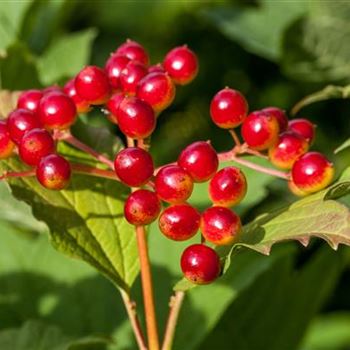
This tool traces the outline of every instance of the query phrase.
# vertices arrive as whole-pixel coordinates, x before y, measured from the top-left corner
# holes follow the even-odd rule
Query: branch
[[[134,333],[138,346],[140,350],[147,350],[147,348],[142,330],[137,315],[135,302],[132,301],[129,296],[124,290],[120,290],[121,294],[127,313]]]
[[[151,272],[146,235],[146,232],[143,226],[136,226],[136,232],[140,264],[142,285],[143,297],[145,313],[146,325],[147,329],[148,341],[149,350],[159,350],[159,343],[156,316],[154,303],[153,288]]]
[[[171,297],[169,307],[170,305],[170,309],[166,327],[165,334],[162,347],[162,350],[171,350],[175,333],[178,318],[185,294],[183,291],[177,291],[174,296]]]
[[[64,141],[81,150],[89,154],[102,163],[108,166],[109,168],[114,169],[114,162],[109,159],[92,148],[79,140],[73,136],[70,132],[71,131],[66,131],[62,132],[58,132],[54,135],[56,139]]]

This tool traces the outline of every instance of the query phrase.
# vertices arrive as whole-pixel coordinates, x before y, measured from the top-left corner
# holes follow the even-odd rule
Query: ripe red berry
[[[120,75],[122,71],[126,66],[129,62],[130,60],[128,57],[117,54],[112,54],[108,60],[105,66],[105,68],[111,87],[115,90],[121,89],[120,76]]]
[[[205,182],[213,176],[217,170],[218,166],[218,157],[216,152],[212,146],[207,142],[203,141],[199,141],[191,144],[184,149],[181,153],[178,159],[178,165],[189,173],[195,182]]]
[[[17,144],[19,144],[24,134],[32,129],[41,127],[41,124],[38,118],[38,116],[31,111],[26,109],[17,109],[10,113],[7,120],[8,130],[10,134],[11,139]]]
[[[153,65],[149,67],[148,68],[148,74],[158,72],[165,73],[165,70],[162,64],[160,63]]]
[[[41,159],[55,151],[55,144],[53,139],[49,132],[43,129],[36,128],[28,132],[23,136],[21,141],[19,145],[19,155],[22,161],[27,164],[33,166],[38,165]]]
[[[159,112],[167,108],[173,101],[175,97],[175,86],[172,80],[167,73],[158,72],[148,74],[138,83],[137,92],[137,97],[146,102],[157,112]]]
[[[139,187],[145,184],[153,175],[154,170],[154,166],[152,158],[150,154],[146,151],[140,148],[136,147],[128,147],[118,153],[116,156],[114,163],[116,173],[122,182],[129,186],[134,187]]]
[[[228,88],[226,88],[219,91],[213,98],[211,102],[210,109],[211,118],[215,124],[221,128],[228,129],[234,128],[240,125],[245,119],[247,115],[248,111],[248,104],[245,98],[239,91]]]
[[[241,202],[246,194],[247,190],[247,183],[246,178],[244,174],[239,168],[231,166],[224,168],[217,172],[211,180],[209,184],[209,195],[212,202],[216,205],[226,207],[230,207],[236,205]]]
[[[136,42],[129,39],[127,41],[120,46],[118,48],[115,53],[119,55],[121,55],[125,56],[130,60],[138,61],[144,65],[148,65],[149,61],[149,58],[147,53],[143,46]]]
[[[37,112],[40,101],[43,96],[43,94],[40,90],[32,89],[33,90],[28,90],[21,93],[18,100],[17,104],[17,108],[21,108],[29,110],[33,112]]]
[[[272,115],[277,119],[279,126],[280,133],[281,132],[286,131],[288,127],[288,119],[284,110],[281,109],[276,107],[267,107],[261,110]]]
[[[199,228],[200,218],[200,214],[198,210],[188,204],[179,204],[177,205],[173,205],[165,209],[161,214],[159,218],[159,227],[161,232],[168,238],[177,241],[183,241],[188,239],[194,236],[197,232]]]
[[[197,57],[194,52],[189,49],[186,45],[179,47],[177,47],[168,52],[164,60],[163,64],[165,69],[176,84],[183,85],[189,84],[196,76],[198,73],[198,62]]]
[[[44,187],[51,190],[61,190],[67,187],[69,183],[71,175],[71,170],[70,163],[66,159],[59,155],[55,154],[51,154],[41,159],[39,164],[36,170],[36,175],[38,180],[41,184]]]
[[[291,169],[296,160],[301,156],[308,151],[309,145],[305,138],[293,132],[288,131],[279,135],[278,142],[269,149],[269,158],[272,164],[279,168],[284,169]]]
[[[75,86],[75,79],[73,78],[66,83],[63,90],[65,94],[66,94],[71,98],[75,105],[78,113],[85,113],[89,112],[91,108],[89,102],[85,100],[79,95],[77,93]]]
[[[288,187],[291,192],[295,195],[299,197],[303,197],[307,195],[308,193],[303,191],[297,187],[293,181],[291,180],[289,180],[288,183]]]
[[[301,119],[294,119],[289,122],[288,126],[289,130],[290,130],[304,137],[311,145],[313,141],[315,136],[315,125],[310,122],[309,120],[300,118]]]
[[[176,165],[169,165],[161,168],[157,174],[155,180],[155,189],[157,194],[161,200],[174,204],[178,204],[183,202],[187,200],[190,196],[193,190],[193,181],[191,177],[187,171]]]
[[[133,138],[138,139],[142,139],[147,137],[151,135],[155,128],[156,124],[156,120],[154,112],[152,108],[145,102],[135,97],[127,97],[120,103],[117,115],[117,119],[120,130],[127,136]]]
[[[131,193],[125,203],[124,210],[124,215],[126,219],[130,224],[137,225],[145,225],[149,224],[155,220],[158,216],[160,212],[161,208],[161,204],[157,196],[154,192],[144,189],[140,189],[132,193]]]
[[[43,96],[40,102],[39,109],[39,117],[41,122],[44,127],[50,130],[53,129],[64,129],[68,128],[75,122],[77,115],[76,107],[72,99],[65,94],[60,92],[52,92]]]
[[[111,89],[107,75],[104,70],[96,66],[87,66],[79,72],[75,79],[75,87],[78,94],[83,99],[91,104],[97,105],[105,103],[108,99],[111,93]]]
[[[263,150],[267,149],[271,147],[277,142],[279,131],[279,125],[276,118],[265,112],[261,111],[257,111],[250,113],[243,123],[241,132],[244,140],[248,146],[256,150]]]
[[[334,176],[334,169],[333,165],[323,154],[316,152],[309,152],[305,154],[294,163],[292,170],[292,179],[296,187],[302,191],[308,193],[316,192],[328,186],[331,182]]]
[[[115,124],[118,124],[118,120],[117,117],[119,109],[120,104],[123,100],[125,97],[124,93],[118,92],[114,94],[113,94],[106,104],[107,109],[110,113],[107,116],[110,121]]]
[[[216,207],[211,207],[205,210],[202,215],[200,224],[200,228],[203,235],[206,240],[217,245],[228,245],[233,243],[237,237],[241,230],[241,222],[239,216],[229,209],[225,207],[215,206]]]
[[[11,141],[10,135],[6,121],[2,120],[0,120],[0,159],[4,159],[7,158],[13,154],[13,152],[15,145],[12,140]]]
[[[131,95],[132,95],[136,94],[137,86],[138,84],[144,76],[146,76],[147,72],[147,68],[142,63],[135,61],[130,61],[126,66],[121,72],[120,77],[120,83],[123,90],[123,92],[125,92]]]
[[[211,283],[218,278],[221,272],[221,266],[219,257],[217,253],[211,248],[202,244],[195,244],[186,248],[182,254],[181,259],[181,268],[184,275],[191,283],[202,285]]]

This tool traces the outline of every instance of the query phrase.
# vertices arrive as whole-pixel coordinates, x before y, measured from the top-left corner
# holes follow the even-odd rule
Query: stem
[[[127,313],[134,333],[138,346],[140,350],[147,350],[147,348],[142,330],[137,315],[135,302],[131,300],[128,294],[123,290],[120,290],[121,294]]]
[[[127,137],[126,141],[127,139],[127,147],[134,147],[135,144],[133,139],[129,137]]]
[[[241,146],[241,143],[239,138],[237,134],[234,130],[235,129],[229,129],[229,133],[230,133],[234,141],[236,146],[239,147]]]
[[[247,148],[244,152],[244,153],[256,156],[263,159],[269,159],[268,156],[265,155],[258,151],[257,151]]]
[[[174,296],[171,297],[170,304],[170,309],[166,327],[164,339],[162,347],[162,350],[171,350],[174,338],[178,318],[185,294],[183,291],[177,291]]]
[[[69,131],[65,131],[64,133],[57,133],[56,136],[57,139],[62,140],[83,151],[89,154],[95,158],[102,163],[103,163],[109,167],[109,168],[114,169],[114,163],[109,159],[96,151],[90,147],[73,136]]]
[[[75,164],[71,164],[71,167],[74,172],[82,174],[87,175],[104,178],[111,179],[118,181],[120,181],[115,172],[113,171],[100,169],[80,164],[73,163]]]
[[[219,154],[219,160],[222,161],[233,161],[237,163],[260,172],[264,173],[281,178],[287,180],[289,180],[290,176],[289,174],[284,172],[269,168],[264,167],[244,159],[238,157],[231,151]]]
[[[154,301],[152,279],[151,272],[146,235],[146,232],[143,226],[136,226],[136,232],[140,264],[143,295],[145,315],[149,350],[158,350],[159,346],[158,333]]]
[[[30,170],[18,172],[9,172],[5,171],[0,177],[0,180],[3,180],[7,178],[14,177],[26,177],[35,176],[36,174],[35,168]]]

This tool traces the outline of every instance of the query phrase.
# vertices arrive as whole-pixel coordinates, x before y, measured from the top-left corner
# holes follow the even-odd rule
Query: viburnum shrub
[[[153,293],[153,289],[145,226],[157,221],[161,233],[172,241],[186,241],[200,233],[196,244],[189,244],[178,259],[185,280],[179,283],[204,284],[214,283],[225,271],[225,256],[220,253],[223,245],[231,249],[243,245],[267,254],[273,242],[294,238],[306,245],[311,235],[323,237],[334,247],[339,243],[349,243],[349,237],[335,236],[310,228],[309,232],[286,232],[278,235],[273,232],[259,238],[254,232],[254,223],[245,227],[234,208],[244,200],[250,184],[243,170],[247,168],[284,180],[290,191],[298,196],[306,196],[324,189],[334,180],[334,166],[323,154],[310,150],[315,137],[315,126],[306,119],[288,120],[286,112],[276,106],[250,112],[248,102],[242,93],[232,88],[226,87],[216,93],[208,107],[213,124],[232,135],[233,144],[232,149],[218,153],[209,140],[199,140],[185,147],[173,163],[156,167],[149,151],[151,136],[156,127],[158,117],[174,100],[177,88],[190,83],[198,73],[199,66],[196,54],[186,45],[174,48],[166,54],[163,62],[150,66],[148,52],[138,43],[128,40],[112,53],[104,67],[86,66],[62,87],[54,86],[46,89],[25,91],[20,95],[16,109],[0,122],[0,159],[18,157],[28,167],[20,171],[8,171],[3,174],[2,179],[35,177],[44,188],[50,190],[64,190],[74,194],[82,191],[77,184],[70,186],[70,180],[77,174],[93,176],[119,182],[128,187],[129,192],[124,205],[124,217],[129,224],[135,226],[144,299],[147,339],[138,320],[135,307],[125,286],[118,281],[139,348],[154,350],[160,349]],[[117,125],[125,137],[127,146],[110,159],[74,136],[71,131],[80,113],[86,113],[95,108],[102,108],[108,120]],[[176,324],[185,288],[178,287],[171,304],[162,349],[171,349]],[[94,158],[97,163],[93,166],[68,160],[69,156],[60,153],[61,143],[68,144]],[[197,183],[207,183],[207,195],[212,205],[206,208],[198,208],[190,201]],[[93,245],[88,248],[97,254],[87,258],[78,250],[70,252],[97,266],[98,248]],[[255,226],[264,227],[264,218],[256,222]],[[106,268],[100,268],[109,278],[112,273]],[[95,215],[92,197],[90,216]],[[43,188],[41,197],[49,196]],[[69,217],[62,217],[63,222],[69,222]],[[272,166],[265,166],[268,160]]]

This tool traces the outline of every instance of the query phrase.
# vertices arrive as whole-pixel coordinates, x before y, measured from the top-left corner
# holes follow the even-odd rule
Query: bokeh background
[[[175,102],[160,118],[157,130],[153,138],[151,151],[158,164],[174,160],[182,147],[195,140],[210,140],[218,151],[232,146],[230,136],[210,123],[208,106],[213,95],[225,85],[240,90],[247,97],[251,110],[269,106],[277,106],[289,111],[300,99],[330,84],[344,86],[350,83],[350,2],[338,0],[175,1],[161,0],[135,1],[102,1],[56,0],[10,1],[2,0],[0,6],[0,76],[1,90],[20,90],[64,83],[88,63],[103,66],[110,53],[129,37],[146,46],[153,64],[159,62],[172,47],[187,43],[199,56],[200,70],[198,77],[192,84],[178,89]],[[324,243],[316,240],[306,249],[290,243],[275,247],[270,258],[249,252],[239,257],[224,281],[206,289],[199,288],[191,292],[182,312],[175,349],[298,350],[350,350],[350,252],[346,247],[335,253]],[[12,199],[6,186],[0,185],[0,348],[6,350],[39,349],[32,335],[43,340],[42,350],[61,349],[136,349],[117,293],[111,284],[88,266],[60,255],[48,244],[45,226],[33,218],[28,207]],[[349,148],[335,155],[334,150],[350,136],[350,100],[345,98],[325,100],[305,107],[298,115],[307,117],[318,126],[314,149],[325,153],[336,163],[338,174],[350,163]],[[178,256],[181,246],[174,248],[157,235],[156,228],[151,228],[151,251],[155,264],[157,297],[160,319],[164,321],[170,288],[179,278]],[[246,222],[258,214],[279,207],[295,200],[280,181],[251,175],[257,189],[249,204],[239,210]],[[99,110],[83,118],[93,125],[107,127],[120,136]],[[136,300],[140,296],[139,281],[134,292]],[[22,339],[22,346],[14,347],[14,339]],[[99,343],[108,340],[107,346]]]

